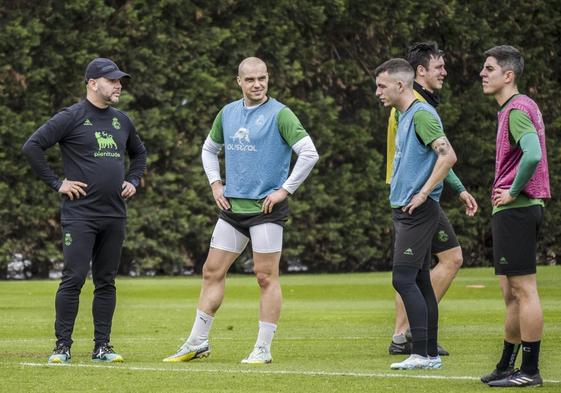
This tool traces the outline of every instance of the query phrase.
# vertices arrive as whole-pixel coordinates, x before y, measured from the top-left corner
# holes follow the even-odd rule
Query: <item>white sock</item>
[[[264,347],[270,352],[271,343],[277,328],[276,324],[265,322],[259,321],[259,330],[257,339],[255,347]]]
[[[207,340],[208,340],[209,332],[211,328],[214,317],[209,315],[198,309],[197,310],[196,317],[189,337],[187,342],[192,345],[198,345]]]

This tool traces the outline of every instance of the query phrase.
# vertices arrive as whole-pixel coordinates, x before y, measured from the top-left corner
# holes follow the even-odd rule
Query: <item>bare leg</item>
[[[208,356],[210,352],[210,348],[208,344],[209,334],[215,314],[223,301],[226,273],[239,254],[239,253],[230,252],[211,247],[203,268],[203,278],[199,300],[197,307],[197,313],[188,338],[175,354],[163,359],[164,362],[182,362],[204,357]]]
[[[396,313],[395,320],[394,335],[399,335],[397,334],[403,333],[409,328],[409,324],[407,316],[403,302],[400,295],[396,291],[395,304]]]
[[[521,342],[519,313],[519,304],[512,290],[509,279],[503,275],[499,275],[499,282],[505,303],[506,309],[504,328],[504,337],[507,342],[515,344],[519,344]]]
[[[198,304],[198,309],[213,317],[219,308],[223,300],[224,295],[225,281],[226,274],[232,264],[239,255],[239,253],[235,253],[214,248],[211,247],[206,261],[203,267],[203,279],[200,296]]]
[[[520,338],[522,341],[531,342],[540,341],[543,330],[543,316],[539,296],[537,289],[536,274],[507,277],[511,290],[516,299],[518,306],[517,313]]]
[[[461,247],[458,246],[440,253],[436,254],[439,262],[431,271],[431,281],[438,303],[442,299],[449,288],[458,271],[461,267],[463,263],[463,257]]]
[[[282,301],[282,294],[279,276],[279,265],[281,252],[267,253],[261,253],[253,252],[254,271],[260,288],[260,313],[259,315],[260,321],[276,324],[280,316]]]

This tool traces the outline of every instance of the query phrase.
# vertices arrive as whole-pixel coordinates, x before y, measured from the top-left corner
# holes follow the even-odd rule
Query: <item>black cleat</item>
[[[505,378],[489,382],[487,386],[494,387],[528,387],[526,386],[535,387],[543,385],[543,381],[539,373],[532,375],[527,374],[519,370],[515,370],[513,374]]]
[[[496,368],[492,372],[488,374],[483,376],[480,378],[483,383],[488,383],[492,381],[500,380],[508,377],[514,373],[514,369],[512,368],[508,368],[505,370],[500,370]]]
[[[392,341],[388,349],[389,354],[392,355],[407,355],[411,354],[411,348],[412,346],[410,342],[399,344]]]
[[[440,356],[448,356],[450,355],[448,351],[441,346],[441,345],[437,343],[437,348],[439,357]]]

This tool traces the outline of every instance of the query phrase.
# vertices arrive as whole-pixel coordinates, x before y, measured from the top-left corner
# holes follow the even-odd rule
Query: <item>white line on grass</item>
[[[365,337],[367,336],[325,337],[318,338],[312,337],[275,337],[275,342],[280,341],[309,341],[336,340],[356,341],[357,340],[370,340],[376,336]],[[44,343],[46,342],[45,338],[0,338],[0,344],[25,343]],[[161,338],[155,337],[125,337],[113,339],[116,342],[138,342],[139,340],[144,341],[161,341]],[[248,340],[244,338],[230,337],[222,337],[218,338],[213,338],[213,341],[238,341],[243,342]],[[179,341],[185,341],[186,337],[184,336],[179,336],[175,338]],[[56,342],[56,338],[48,339],[48,342],[52,343]],[[88,339],[87,342],[90,343],[92,339]],[[75,342],[80,340],[78,339],[73,341]]]
[[[235,373],[267,375],[285,375],[308,376],[331,376],[336,377],[340,376],[374,378],[401,378],[424,379],[451,380],[475,380],[479,381],[479,377],[465,376],[427,375],[416,375],[396,373],[368,373],[346,372],[308,371],[270,370],[244,369],[197,369],[150,367],[143,367],[119,365],[60,364],[52,364],[23,362],[18,365],[29,367],[73,367],[92,368],[123,369],[137,371],[182,372],[193,373]],[[561,383],[561,381],[551,380],[544,380],[544,382],[551,383]]]

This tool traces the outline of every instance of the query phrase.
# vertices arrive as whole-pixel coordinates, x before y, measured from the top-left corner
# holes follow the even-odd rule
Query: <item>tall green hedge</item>
[[[386,122],[388,113],[374,96],[373,68],[390,57],[403,56],[411,42],[435,39],[445,51],[448,73],[440,110],[448,136],[460,157],[455,170],[481,206],[476,218],[467,218],[450,190],[444,193],[443,204],[460,237],[467,266],[485,266],[491,259],[490,216],[490,187],[493,175],[496,102],[482,94],[479,77],[485,49],[505,42],[516,46],[525,54],[526,68],[520,90],[529,93],[540,104],[546,125],[553,198],[547,205],[539,261],[554,261],[561,248],[559,223],[561,219],[561,186],[556,175],[561,169],[561,107],[558,96],[561,83],[561,2],[554,0],[528,0],[505,2],[440,0],[379,2],[370,0],[184,1],[107,1],[95,0],[39,1],[4,1],[0,6],[0,241],[0,277],[12,255],[17,252],[32,260],[35,275],[46,276],[52,260],[61,260],[58,197],[35,177],[20,152],[21,144],[50,116],[84,96],[83,71],[89,60],[97,56],[111,57],[133,77],[127,84],[119,107],[130,114],[149,151],[148,169],[140,192],[129,204],[129,223],[121,270],[123,274],[135,270],[174,274],[191,265],[198,271],[204,261],[217,212],[200,161],[200,149],[218,109],[241,94],[234,80],[238,64],[245,56],[261,56],[270,67],[270,94],[291,107],[314,139],[321,158],[309,179],[291,199],[292,216],[286,231],[284,260],[298,259],[316,271],[327,272],[388,269],[393,235],[384,176]],[[59,152],[56,148],[49,152],[50,162],[60,171]]]

